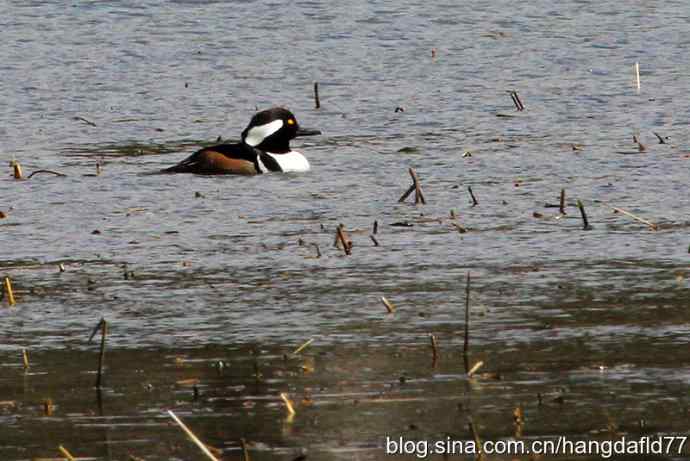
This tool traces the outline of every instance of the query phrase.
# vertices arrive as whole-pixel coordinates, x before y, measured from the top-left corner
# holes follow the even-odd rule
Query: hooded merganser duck
[[[237,174],[252,175],[270,172],[304,172],[310,169],[309,161],[299,152],[291,150],[289,142],[297,136],[319,135],[320,131],[300,128],[294,115],[285,108],[275,107],[256,113],[252,118],[249,124],[242,133],[240,143],[232,144],[221,144],[201,149],[176,165],[162,170],[161,173],[190,173],[210,175],[217,174]]]

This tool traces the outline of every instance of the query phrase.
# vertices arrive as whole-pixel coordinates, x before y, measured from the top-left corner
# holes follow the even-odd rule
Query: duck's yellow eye
[[[294,119],[291,118],[287,120],[288,125],[294,125],[296,123]]]

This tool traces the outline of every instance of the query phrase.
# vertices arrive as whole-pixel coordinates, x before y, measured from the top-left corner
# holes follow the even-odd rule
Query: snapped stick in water
[[[381,301],[384,305],[389,313],[391,314],[395,312],[395,306],[386,298],[382,296],[381,299]]]
[[[201,450],[207,457],[213,461],[218,461],[216,457],[212,454],[206,445],[185,425],[175,414],[172,410],[168,410],[169,415],[182,429],[187,435]]]
[[[319,109],[321,105],[320,106],[319,90],[319,86],[318,82],[314,82],[314,93],[315,109]]]
[[[16,299],[15,299],[11,281],[10,277],[6,277],[5,276],[3,286],[4,284],[4,292],[7,297],[8,302],[9,306],[14,306],[16,303]]]
[[[583,205],[581,201],[577,199],[577,205],[581,213],[581,215],[583,222],[583,230],[591,230],[592,228],[589,224],[587,216]]]

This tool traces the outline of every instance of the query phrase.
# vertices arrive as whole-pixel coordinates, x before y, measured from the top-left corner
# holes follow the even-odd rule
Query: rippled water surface
[[[194,1],[122,2],[10,2],[0,18],[1,169],[0,274],[11,278],[18,304],[0,309],[0,459],[58,458],[60,443],[84,459],[129,460],[204,459],[165,413],[172,408],[224,459],[242,459],[240,439],[245,439],[252,459],[383,459],[386,435],[414,440],[473,439],[467,423],[470,416],[481,439],[543,440],[563,435],[582,440],[687,434],[690,403],[689,223],[689,20],[684,2],[411,2],[253,2]],[[275,105],[289,106],[303,126],[322,130],[323,135],[293,142],[311,161],[310,173],[240,177],[142,175],[170,165],[218,138],[236,140],[255,110]],[[94,387],[99,345],[86,341],[101,317],[108,321],[105,386],[98,395]],[[485,362],[477,375],[468,379],[463,363],[465,276],[471,272],[470,363]],[[428,204],[397,203],[410,184],[409,167],[418,173]],[[338,224],[343,223],[353,243],[351,257],[333,245]],[[21,182],[12,178],[11,160],[18,160],[25,173],[51,169]],[[280,392],[293,398],[298,415],[287,418]],[[517,112],[509,95],[515,89],[527,109]],[[320,82],[321,109],[314,109],[313,82]],[[577,200],[583,204],[592,229],[584,231]],[[437,338],[440,355],[433,364],[429,334]],[[387,314],[381,296],[396,304],[396,313]],[[315,341],[297,356],[291,352],[311,337]],[[652,227],[612,208],[621,208],[657,226]],[[29,350],[30,368],[23,370],[21,349]],[[558,209],[560,190],[565,189],[565,216]],[[689,457],[686,448],[660,458]],[[638,92],[633,67],[641,68]],[[516,424],[515,408],[525,414]],[[468,186],[479,202],[473,207]]]

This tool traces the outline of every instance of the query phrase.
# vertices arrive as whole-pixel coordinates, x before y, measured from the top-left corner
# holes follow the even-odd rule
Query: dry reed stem
[[[470,431],[472,434],[475,445],[475,448],[477,452],[476,460],[481,461],[485,460],[482,447],[481,440],[474,424],[472,417],[468,415],[468,424]]]
[[[23,348],[22,351],[23,363],[24,369],[28,369],[29,367],[29,361],[28,354],[26,348]]]
[[[284,402],[289,415],[293,416],[297,414],[296,413],[292,404],[286,393],[280,393],[280,396],[283,401]]]
[[[459,233],[466,233],[467,231],[467,229],[461,225],[453,222],[453,223],[450,224],[457,229]]]
[[[465,292],[466,296],[465,305],[465,316],[464,335],[463,354],[466,374],[469,372],[468,354],[469,352],[469,326],[470,314],[469,316],[470,308],[470,288],[471,276],[469,271],[466,277],[466,288]]]
[[[478,205],[478,201],[475,196],[471,187],[472,186],[468,186],[468,191],[470,195],[472,200],[472,205],[470,206],[474,207]]]
[[[62,177],[66,177],[68,175],[56,171],[50,170],[40,169],[42,170],[37,170],[32,172],[27,178],[27,179],[31,179],[34,175],[41,174],[52,174],[56,176]]]
[[[521,438],[523,434],[524,414],[521,406],[517,406],[513,411],[513,416],[515,429],[514,436],[516,439]]]
[[[381,302],[383,303],[387,310],[389,314],[391,314],[395,312],[395,306],[386,298],[382,296],[381,298]]]
[[[348,239],[343,224],[340,224],[337,229],[336,240],[336,244],[339,240],[342,245],[344,251],[346,255],[351,255],[352,242]]]
[[[647,225],[653,230],[658,230],[658,224],[652,222],[638,216],[622,208],[616,207],[611,205],[607,205],[615,211],[623,214],[630,217],[635,220],[642,223]]]
[[[653,133],[657,138],[659,140],[659,144],[666,144],[666,140],[658,133],[657,132],[653,132]]]
[[[13,167],[13,173],[14,179],[19,180],[23,179],[23,175],[21,165],[15,160],[11,162],[11,166]]]
[[[105,319],[101,319],[101,340],[99,356],[99,361],[96,386],[99,390],[101,387],[104,362],[105,347],[108,328],[107,323]]]
[[[314,339],[315,338],[311,338],[300,346],[291,354],[296,355],[298,354],[312,343],[313,343]]]
[[[71,454],[68,450],[61,445],[59,445],[58,448],[62,455],[66,457],[68,461],[76,461],[76,460]]]
[[[75,116],[74,119],[74,120],[81,121],[93,127],[97,127],[96,123],[93,122],[83,117],[79,116]]]
[[[214,461],[219,461],[211,452],[205,444],[184,424],[175,414],[172,410],[168,410],[169,415],[182,429],[187,435],[201,450],[208,458]]]
[[[484,362],[482,361],[478,361],[467,373],[468,378],[469,377],[472,377],[484,364]]]
[[[513,90],[509,91],[509,92],[513,101],[517,111],[522,111],[524,110],[524,106],[518,95],[517,91]]]
[[[566,214],[565,209],[565,189],[561,189],[560,197],[559,210],[560,214],[564,215]]]
[[[404,202],[409,195],[416,190],[416,188],[414,184],[413,184],[406,190],[400,198],[399,197],[398,203],[400,203]]]
[[[513,412],[514,423],[517,425],[522,425],[524,422],[524,414],[523,410],[521,406],[516,406]]]
[[[437,340],[434,334],[430,334],[430,341],[432,349],[433,358],[432,359],[434,364],[436,363],[439,355],[438,351],[438,347]]]
[[[646,146],[643,144],[642,144],[637,135],[633,135],[633,139],[634,143],[636,143],[638,147],[638,152],[646,152]]]
[[[374,244],[374,245],[378,247],[379,246],[379,242],[378,241],[374,236],[375,235],[370,235],[370,238]]]
[[[320,103],[319,92],[319,86],[318,82],[314,82],[314,93],[315,109],[319,109],[321,107]]]
[[[413,185],[415,189],[415,204],[421,203],[426,205],[426,202],[421,186],[419,179],[415,171],[411,168],[409,168],[409,173],[413,181]]]
[[[247,446],[246,441],[243,437],[242,439],[241,437],[240,442],[243,453],[243,461],[251,461],[248,450]]]
[[[591,226],[589,224],[587,216],[583,205],[581,201],[577,199],[577,205],[581,213],[582,218],[583,222],[583,230],[591,230]]]
[[[44,416],[52,416],[54,407],[53,403],[51,399],[44,399],[43,404]]]
[[[9,306],[13,306],[16,304],[16,300],[13,292],[12,285],[11,281],[9,277],[5,277],[3,283],[4,287],[4,291],[7,297],[8,302]]]
[[[470,286],[471,276],[468,271],[466,278],[466,286],[465,315],[465,336],[464,340],[463,353],[467,354],[469,350],[469,321],[470,301],[469,299],[470,295]]]
[[[637,93],[639,94],[641,90],[640,73],[639,66],[639,62],[634,63],[634,68],[636,87]]]

